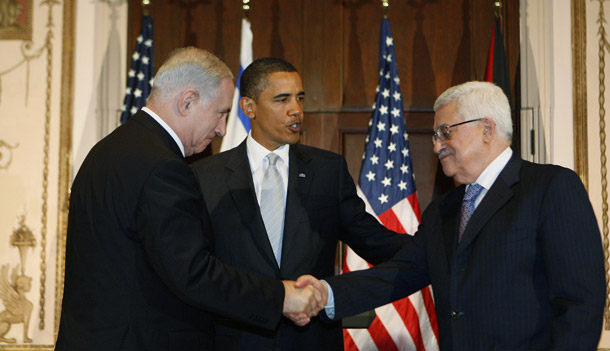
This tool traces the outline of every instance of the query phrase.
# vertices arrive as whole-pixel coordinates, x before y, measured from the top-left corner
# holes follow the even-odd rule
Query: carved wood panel
[[[273,56],[285,58],[294,64],[302,76],[306,93],[304,133],[301,142],[340,153],[346,157],[353,177],[357,180],[377,79],[380,22],[383,14],[380,0],[252,0],[249,15],[252,25],[254,58]],[[445,192],[453,183],[438,173],[438,161],[431,151],[430,134],[433,121],[432,105],[438,94],[450,86],[470,80],[482,79],[495,18],[492,0],[390,0],[389,18],[393,34],[408,131],[410,136],[416,181],[421,207],[425,208],[436,192]],[[240,0],[152,0],[149,9],[155,28],[155,61],[158,67],[172,49],[190,44],[215,52],[237,74],[239,66],[240,23],[243,13]],[[517,89],[519,42],[519,6],[517,1],[504,1],[503,16],[504,38],[509,64],[513,110],[518,111]],[[142,9],[139,2],[130,2],[130,35],[128,55],[132,52],[140,26]],[[519,124],[515,119],[515,137],[518,142]],[[217,151],[220,143],[217,139],[212,146],[212,153]]]

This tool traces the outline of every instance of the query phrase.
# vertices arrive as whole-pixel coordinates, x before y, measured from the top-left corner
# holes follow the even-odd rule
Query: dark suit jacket
[[[218,258],[238,268],[272,278],[295,279],[304,274],[309,274],[321,278],[334,275],[334,266],[338,239],[347,243],[359,254],[373,264],[389,259],[405,243],[407,235],[399,235],[384,228],[376,219],[365,212],[364,204],[358,196],[344,158],[334,153],[302,145],[290,145],[289,170],[281,269],[276,263],[260,212],[254,189],[245,141],[235,149],[196,162],[193,166],[199,178],[214,230],[214,244]],[[298,327],[286,319],[271,333],[241,324],[222,322],[216,325],[216,345],[219,350],[343,350],[342,332],[340,323],[325,324],[315,317],[308,326]]]
[[[595,350],[600,336],[605,295],[604,262],[598,226],[585,189],[575,173],[559,166],[534,164],[513,156],[471,217],[461,242],[456,246],[459,213],[465,186],[461,186],[431,204],[424,213],[420,227],[412,242],[404,247],[390,262],[379,265],[372,269],[327,279],[334,290],[337,318],[354,314],[405,296],[431,282],[433,289],[439,326],[441,351],[506,350]]]
[[[145,112],[140,112],[93,147],[80,169],[72,187],[66,248],[65,286],[60,326],[56,349],[77,351],[108,350],[208,350],[212,348],[212,316],[201,309],[270,329],[276,326],[281,316],[284,292],[281,281],[247,275],[222,264],[209,254],[210,244],[207,239],[211,229],[197,181],[171,136]]]

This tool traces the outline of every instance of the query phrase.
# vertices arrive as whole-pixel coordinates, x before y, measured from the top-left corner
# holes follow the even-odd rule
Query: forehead
[[[208,101],[213,104],[218,105],[222,105],[231,104],[233,95],[234,88],[233,81],[227,78],[228,79],[224,79],[219,83],[217,93]]]
[[[296,72],[274,72],[269,74],[268,74],[266,78],[267,82],[266,86],[262,93],[263,94],[270,94],[274,95],[278,93],[299,93],[303,91],[302,81],[300,75]]]
[[[434,116],[434,122],[433,129],[436,130],[440,126],[444,124],[448,125],[460,122],[462,119],[457,111],[457,104],[454,102],[450,102],[437,109]]]

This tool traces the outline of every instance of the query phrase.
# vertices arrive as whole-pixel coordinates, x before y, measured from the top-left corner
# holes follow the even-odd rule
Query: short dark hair
[[[289,62],[279,58],[266,57],[258,59],[252,62],[243,72],[240,79],[240,93],[242,97],[248,97],[257,101],[261,93],[266,89],[268,81],[267,77],[269,74],[277,72],[297,72],[296,68]]]

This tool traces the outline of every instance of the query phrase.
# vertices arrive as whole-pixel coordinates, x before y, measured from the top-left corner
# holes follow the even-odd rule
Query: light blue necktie
[[[475,202],[477,198],[481,192],[484,188],[477,183],[472,183],[467,189],[463,198],[461,209],[459,228],[458,243],[461,241],[464,232],[469,220],[473,213],[475,209]]]
[[[260,207],[261,213],[270,242],[279,267],[281,260],[282,236],[284,217],[284,188],[282,180],[276,165],[279,155],[270,152],[266,157],[270,161],[265,172],[262,184]]]

